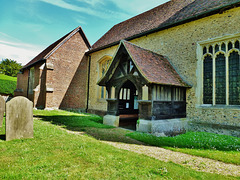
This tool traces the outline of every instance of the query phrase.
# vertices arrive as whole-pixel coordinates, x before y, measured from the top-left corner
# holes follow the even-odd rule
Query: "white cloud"
[[[75,20],[81,27],[84,23],[86,25],[87,24],[86,21],[82,20],[84,19],[75,18]]]
[[[91,9],[86,7],[82,7],[68,3],[63,0],[40,0],[40,1],[50,4],[66,9],[79,12],[85,13],[90,15],[94,15],[97,13]]]
[[[169,1],[170,0],[109,0],[113,2],[112,3],[116,4],[119,8],[128,12],[134,15],[144,12],[162,4]]]
[[[79,2],[83,2],[93,6],[100,5],[98,4],[104,5],[103,1],[101,0],[78,0]]]
[[[104,4],[97,0],[89,0],[91,1],[83,0],[79,0],[79,1],[89,4],[91,4],[92,6],[93,7],[86,6],[88,7],[82,7],[72,4],[68,3],[63,0],[39,0],[41,1],[52,5],[66,9],[73,11],[79,12],[90,15],[98,17],[104,19],[113,19],[111,18],[119,19],[129,17],[129,15],[125,13],[122,13],[110,10],[105,9],[98,7],[94,8],[93,5],[100,3],[102,4]]]
[[[40,1],[54,5],[62,8],[75,11],[82,12],[90,14],[92,14],[92,11],[88,11],[88,9],[86,8],[81,7],[74,5],[73,5],[69,3],[67,3],[63,0],[40,0]]]
[[[33,58],[40,53],[43,48],[38,46],[24,43],[18,43],[2,40],[0,38],[0,60],[7,58],[14,60],[15,60],[23,65],[24,65],[30,61]]]
[[[72,17],[73,20],[78,23],[78,25],[82,26],[83,25],[87,25],[89,20],[87,17],[79,15],[76,15]]]
[[[11,39],[13,41],[17,41],[17,39],[5,33],[1,32],[0,33],[0,40],[4,40]]]

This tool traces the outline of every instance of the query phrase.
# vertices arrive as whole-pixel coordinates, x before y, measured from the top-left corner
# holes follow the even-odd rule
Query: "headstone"
[[[3,122],[3,118],[5,110],[5,101],[3,97],[1,95],[0,98],[0,127],[2,127]]]
[[[15,139],[29,138],[33,138],[33,103],[26,98],[24,97],[19,96],[14,98],[10,101],[6,103],[6,141],[12,140]]]

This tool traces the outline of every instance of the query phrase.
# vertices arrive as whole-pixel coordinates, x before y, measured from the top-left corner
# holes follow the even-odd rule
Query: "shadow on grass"
[[[108,141],[115,142],[121,142],[131,144],[146,144],[144,143],[136,140],[126,136],[126,134],[130,133],[133,131],[120,128],[116,128],[112,126],[104,125],[101,117],[97,118],[94,116],[88,115],[78,116],[70,115],[72,116],[66,115],[59,115],[49,116],[35,115],[34,117],[40,119],[44,121],[47,121],[55,125],[60,126],[68,130],[78,132],[83,132],[87,135],[92,137],[98,140]]]

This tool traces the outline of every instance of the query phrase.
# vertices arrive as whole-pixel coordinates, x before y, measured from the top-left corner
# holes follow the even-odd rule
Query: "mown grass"
[[[66,128],[72,129],[75,128],[82,128],[82,129],[87,127],[106,128],[114,128],[114,127],[102,124],[104,122],[103,121],[102,117],[96,115],[81,113],[77,113],[66,111],[54,110],[50,111],[40,110],[33,110],[33,113],[35,117],[40,117],[42,120],[51,122],[51,123],[64,126]]]
[[[51,123],[60,125],[70,130],[77,131],[83,131],[87,134],[97,139],[111,141],[129,143],[136,143],[140,144],[142,143],[132,140],[134,139],[142,142],[146,144],[162,147],[175,151],[182,152],[188,154],[199,156],[221,161],[226,163],[230,163],[240,165],[239,138],[234,137],[202,132],[189,132],[185,134],[174,137],[158,137],[143,133],[133,132],[116,128],[102,124],[102,117],[94,115],[86,114],[80,114],[71,112],[63,111],[49,111],[35,110],[34,112],[35,116],[39,117],[43,120],[51,122]]]
[[[173,137],[158,137],[148,134],[144,133],[134,132],[126,135],[135,139],[155,146],[162,147],[176,151],[185,153],[198,156],[209,158],[227,163],[231,163],[235,164],[240,165],[240,138],[235,137],[231,136],[221,135],[211,133],[201,132],[188,132],[185,134]]]
[[[33,112],[35,117],[41,118],[42,120],[51,122],[53,124],[59,125],[63,127],[72,131],[82,131],[91,136],[95,138],[100,140],[104,140],[118,142],[132,143],[136,143],[136,140],[134,140],[125,136],[126,134],[132,132],[130,131],[116,128],[112,126],[104,125],[103,122],[103,118],[99,116],[90,114],[80,113],[82,114],[72,112],[56,110],[50,111],[38,110],[34,110]]]
[[[35,115],[38,114],[38,118],[34,120],[34,138],[32,139],[12,140],[7,142],[0,139],[0,179],[237,179],[233,177],[200,172],[195,171],[170,162],[166,163],[146,156],[115,148],[100,142],[93,138],[88,136],[81,136],[68,133],[64,130],[56,126],[56,121],[46,121],[46,119],[42,120],[39,116],[46,117],[46,116],[51,117],[61,116],[66,117],[68,122],[71,119],[69,114],[72,114],[75,120],[73,121],[77,121],[76,117],[78,117],[78,121],[86,121],[85,123],[79,123],[88,128],[95,128],[96,124],[99,120],[98,117],[93,118],[92,123],[87,122],[86,113],[83,117],[75,113],[61,112],[54,112],[52,115],[51,112],[34,111]],[[1,137],[3,136],[4,130],[4,126],[0,130]],[[75,124],[79,122],[72,123],[70,124]],[[95,127],[89,127],[93,125]]]
[[[12,95],[14,94],[14,90],[16,89],[17,82],[17,78],[15,77],[8,76],[6,75],[0,74],[0,93],[5,94],[12,94]]]

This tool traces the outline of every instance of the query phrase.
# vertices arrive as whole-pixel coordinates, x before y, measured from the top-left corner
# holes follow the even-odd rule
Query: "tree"
[[[0,73],[10,76],[16,77],[17,75],[17,74],[22,67],[22,65],[21,64],[16,62],[16,61],[6,58],[7,59],[3,59],[0,63]]]

